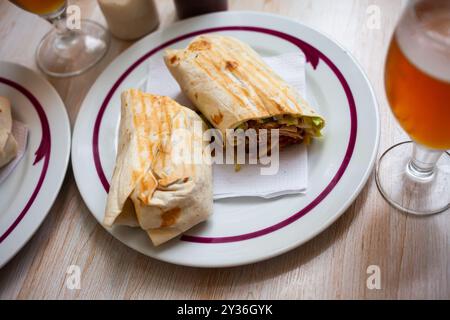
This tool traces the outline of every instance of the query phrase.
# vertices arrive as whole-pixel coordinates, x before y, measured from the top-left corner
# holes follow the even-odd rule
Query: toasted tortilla
[[[255,123],[269,123],[268,128],[284,129],[280,136],[288,132],[292,141],[308,140],[312,137],[318,137],[325,123],[323,117],[319,115],[297,91],[274,72],[250,46],[235,38],[213,34],[207,34],[196,37],[185,49],[177,50],[168,49],[165,53],[165,63],[183,91],[214,127],[220,130],[224,137],[227,129],[246,128],[254,127]],[[296,134],[289,130],[288,126],[298,128]]]
[[[207,142],[201,138],[206,125],[194,111],[180,105],[168,97],[146,94],[134,89],[130,89],[122,93],[121,120],[120,124],[118,154],[105,210],[104,225],[109,226],[117,224],[140,227],[147,232],[154,245],[159,245],[179,235],[199,223],[207,219],[212,212],[213,195],[212,186],[212,169],[209,161],[193,161],[194,156],[207,160],[210,155],[203,152]],[[181,161],[180,154],[188,155],[191,161]]]
[[[16,157],[18,150],[18,146],[17,142],[12,133],[12,122],[11,107],[10,103],[8,99],[0,96],[0,168],[8,163]]]

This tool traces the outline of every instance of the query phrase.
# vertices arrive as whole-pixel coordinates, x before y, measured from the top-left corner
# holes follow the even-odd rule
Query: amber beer
[[[435,0],[434,5],[429,3],[425,6],[417,6],[413,15],[406,14],[402,19],[391,42],[386,62],[385,81],[387,95],[393,112],[403,128],[416,142],[434,149],[450,150],[450,1]]]
[[[60,10],[65,5],[66,1],[64,0],[12,0],[13,3],[27,11],[40,15],[46,15],[54,13]]]

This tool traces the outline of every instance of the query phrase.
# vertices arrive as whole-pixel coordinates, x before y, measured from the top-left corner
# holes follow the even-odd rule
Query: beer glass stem
[[[69,50],[73,47],[73,43],[76,39],[76,33],[71,30],[67,27],[66,18],[66,10],[64,9],[60,14],[46,19],[52,24],[55,29],[56,36],[55,41],[54,49],[58,51],[58,56],[68,56],[68,53],[64,51]]]
[[[65,20],[66,15],[65,10],[59,15],[51,18],[47,18],[47,19],[54,27],[57,31],[59,34],[64,33],[68,31],[69,30],[66,25]]]
[[[63,77],[72,76],[80,74],[96,64],[106,54],[110,40],[109,33],[102,26],[95,22],[89,20],[79,19],[73,26],[67,25],[67,0],[65,3],[58,11],[42,16],[48,21],[53,24],[53,29],[46,34],[38,46],[36,53],[36,58],[37,64],[42,71],[50,76],[59,77]]]
[[[430,149],[419,144],[414,143],[412,156],[410,160],[407,165],[406,171],[409,177],[418,182],[429,182],[434,178],[436,165],[438,161],[444,152],[439,150]]]

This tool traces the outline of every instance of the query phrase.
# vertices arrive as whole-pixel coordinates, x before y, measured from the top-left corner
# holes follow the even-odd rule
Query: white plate
[[[127,88],[140,86],[146,77],[147,65],[150,61],[162,62],[162,50],[169,47],[183,48],[196,35],[207,32],[218,32],[242,39],[264,56],[276,55],[302,49],[307,57],[307,93],[315,98],[319,105],[318,110],[327,120],[323,140],[315,142],[309,149],[309,186],[307,194],[302,196],[287,196],[269,200],[246,198],[221,200],[214,203],[214,214],[208,221],[190,230],[183,236],[157,248],[153,247],[146,234],[140,230],[127,227],[116,227],[108,230],[115,237],[130,247],[146,255],[165,261],[188,266],[217,267],[240,265],[267,259],[287,251],[311,239],[337,219],[353,201],[364,185],[372,169],[378,145],[379,133],[379,118],[375,97],[368,80],[353,58],[341,47],[324,35],[297,22],[273,15],[243,12],[226,12],[202,16],[177,23],[160,32],[154,33],[139,41],[116,59],[97,80],[85,99],[77,119],[73,137],[72,160],[76,180],[81,193],[89,208],[99,222],[103,219],[107,191],[114,167],[120,111],[120,92]]]
[[[70,124],[63,102],[56,91],[48,82],[33,71],[17,64],[0,61],[0,96],[5,96],[11,101],[13,118],[25,124],[28,128],[28,144],[24,155],[14,170],[0,186],[0,268],[13,257],[31,237],[43,221],[52,205],[58,193],[66,173],[70,152]]]

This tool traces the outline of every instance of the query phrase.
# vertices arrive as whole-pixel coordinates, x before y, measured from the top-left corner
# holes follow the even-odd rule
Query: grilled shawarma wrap
[[[274,72],[250,46],[234,38],[215,34],[207,34],[196,37],[187,48],[180,50],[167,50],[165,54],[165,63],[183,91],[214,127],[218,128],[224,137],[227,129],[279,129],[280,141],[280,147],[301,142],[309,143],[312,137],[321,136],[321,130],[324,125],[324,119],[302,98],[300,94]]]
[[[108,196],[104,220],[106,226],[117,224],[140,227],[147,232],[155,246],[169,240],[208,218],[212,211],[213,196],[212,189],[212,169],[208,161],[182,161],[181,154],[195,155],[205,157],[202,135],[206,125],[195,112],[180,105],[168,97],[146,94],[132,88],[122,93],[121,118],[119,133],[118,155]],[[192,147],[196,144],[200,145],[196,148]]]
[[[11,107],[10,103],[8,99],[0,96],[0,168],[4,166],[16,157],[18,149],[18,145],[12,133],[12,124]]]

